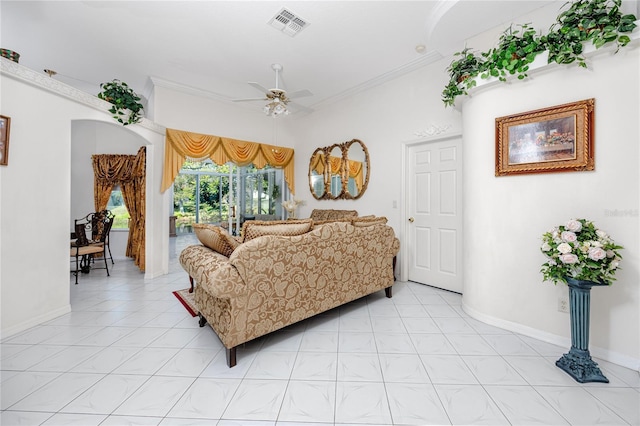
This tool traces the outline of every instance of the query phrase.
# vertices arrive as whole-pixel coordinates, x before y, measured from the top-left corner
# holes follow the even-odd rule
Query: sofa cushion
[[[291,236],[301,235],[310,231],[313,226],[313,221],[310,219],[304,219],[302,220],[272,221],[247,221],[243,224],[242,233],[243,242],[246,242],[258,237],[266,235]]]
[[[378,217],[372,215],[370,216],[355,218],[351,220],[352,225],[356,227],[363,227],[372,226],[378,224],[383,224],[383,225],[387,223],[387,218],[382,216]]]
[[[311,213],[310,218],[315,221],[328,221],[347,218],[357,217],[359,213],[355,210],[347,210],[325,209],[314,209]]]
[[[240,244],[240,242],[233,237],[224,229],[222,227],[209,224],[193,224],[196,236],[203,245],[225,256],[229,257]]]

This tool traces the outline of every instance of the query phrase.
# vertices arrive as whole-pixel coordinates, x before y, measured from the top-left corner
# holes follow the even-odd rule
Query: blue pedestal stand
[[[571,325],[571,339],[572,345],[570,351],[564,354],[560,359],[556,361],[556,365],[580,383],[593,382],[597,382],[608,383],[609,381],[602,373],[597,363],[593,361],[588,350],[589,344],[590,302],[590,291],[593,286],[602,286],[607,284],[588,281],[578,280],[570,278],[566,278],[569,288],[570,315]]]

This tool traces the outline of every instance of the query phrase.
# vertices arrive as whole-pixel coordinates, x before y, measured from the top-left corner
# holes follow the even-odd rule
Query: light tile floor
[[[98,270],[81,277],[77,287],[70,279],[72,312],[0,342],[1,425],[329,425],[333,424],[402,425],[469,425],[482,424],[551,425],[640,424],[640,380],[638,372],[603,361],[598,361],[610,384],[580,384],[553,365],[566,349],[481,323],[467,316],[460,307],[461,296],[414,283],[396,282],[391,300],[380,292],[249,343],[238,349],[238,366],[228,369],[222,345],[209,327],[199,328],[197,318],[191,318],[171,292],[188,286],[188,278],[177,263],[176,254],[191,240],[182,237],[172,240],[170,274],[146,282],[130,260],[118,259],[110,278]]]

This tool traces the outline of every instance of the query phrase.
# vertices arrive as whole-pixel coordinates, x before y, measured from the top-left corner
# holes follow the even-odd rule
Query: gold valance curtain
[[[312,157],[311,162],[311,166],[310,166],[312,171],[316,171],[317,174],[322,175],[324,172],[325,168],[324,153],[318,152]]]
[[[285,180],[292,194],[295,193],[294,182],[294,163],[293,159],[294,149],[239,140],[218,136],[201,134],[171,129],[166,129],[165,158],[161,191],[165,191],[171,186],[187,158],[195,160],[202,160],[209,158],[216,164],[221,165],[231,162],[239,166],[245,166],[251,164],[258,168],[262,168],[268,165],[283,169]]]
[[[111,192],[115,185],[120,185],[125,205],[130,215],[129,228],[129,234],[125,256],[133,258],[135,263],[141,270],[145,271],[145,228],[146,196],[146,147],[141,147],[136,155],[115,155],[111,154],[93,155],[92,159],[94,172],[94,200],[96,212],[106,209]]]
[[[351,160],[347,160],[348,170],[348,178],[354,178],[356,186],[359,194],[362,189],[364,180],[363,171],[363,162],[359,161]]]
[[[342,161],[342,157],[329,156],[328,158],[329,168],[329,172],[331,175],[336,174],[340,174],[341,170]]]

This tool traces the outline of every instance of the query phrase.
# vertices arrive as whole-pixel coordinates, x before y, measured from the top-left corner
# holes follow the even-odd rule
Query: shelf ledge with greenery
[[[454,59],[447,69],[450,80],[443,90],[442,97],[444,105],[459,108],[459,98],[466,95],[480,87],[488,87],[498,83],[526,79],[529,74],[561,65],[570,65],[587,68],[586,59],[601,53],[610,52],[617,53],[621,48],[637,46],[640,39],[640,33],[637,29],[640,22],[634,14],[623,15],[620,10],[621,0],[577,0],[566,4],[568,8],[560,13],[547,34],[541,34],[529,24],[513,24],[502,32],[496,46],[486,52],[478,53],[467,47],[454,54]]]

